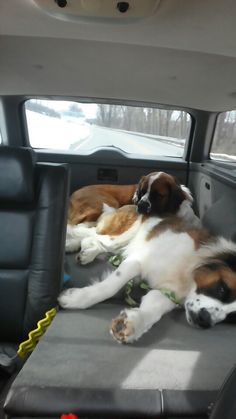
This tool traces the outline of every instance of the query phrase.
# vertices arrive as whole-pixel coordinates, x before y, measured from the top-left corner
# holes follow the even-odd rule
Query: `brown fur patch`
[[[147,212],[152,215],[167,215],[176,214],[179,207],[184,200],[189,198],[188,194],[182,190],[180,183],[175,177],[164,172],[153,172],[148,175],[142,177],[138,185],[136,196],[136,203],[137,203],[139,212],[143,213]],[[142,202],[142,197],[148,193],[148,200],[152,206],[146,209]],[[152,179],[152,183],[150,185],[151,177],[155,177],[155,180]]]
[[[219,265],[218,269],[213,269],[203,265],[195,271],[194,278],[198,288],[202,288],[201,289],[209,287],[214,284],[216,284],[219,280],[223,280],[232,291],[236,293],[236,273],[226,266],[222,265],[220,265],[220,261],[218,261]]]
[[[174,184],[174,178],[170,175],[166,174],[165,172],[161,173],[159,177],[154,181],[153,182],[151,186],[151,190],[154,191],[156,190],[159,194],[159,195],[166,196],[168,193],[168,184]],[[157,175],[157,172],[153,172],[148,175],[143,177],[142,177],[139,183],[139,187],[142,192],[143,190],[143,193],[146,193],[148,189],[150,177]]]
[[[210,241],[208,240],[211,240],[211,237],[209,233],[206,229],[196,228],[189,228],[186,232],[194,241],[195,245],[195,249],[198,249],[201,245],[206,243]]]
[[[69,204],[68,215],[68,224],[78,224],[83,222],[92,221],[96,221],[102,212],[104,203],[114,208],[118,208],[124,205],[132,203],[132,198],[136,188],[136,185],[90,185],[82,188],[76,191],[71,195]]]
[[[155,179],[151,185],[149,197],[152,207],[152,212],[158,215],[164,214],[166,215],[175,214],[179,208],[182,202],[186,199],[186,195],[182,189],[180,184],[178,180],[173,177],[173,176],[163,172],[160,172],[158,177]],[[150,175],[156,175],[154,173]]]
[[[207,230],[199,228],[195,228],[190,226],[181,219],[175,216],[171,216],[173,217],[168,217],[164,219],[151,230],[147,236],[147,241],[159,235],[168,230],[170,230],[176,233],[187,233],[193,240],[195,244],[195,248],[198,249],[201,244],[206,242],[211,238]]]
[[[154,190],[158,191],[158,193],[164,197],[165,196],[169,194],[169,191],[168,186],[170,185],[174,185],[176,184],[175,179],[174,177],[163,172],[160,175],[152,184],[151,189]]]
[[[136,211],[136,207],[133,205],[127,205],[120,208],[116,211],[110,214],[106,214],[99,222],[97,226],[96,231],[98,234],[116,236],[121,234],[128,230],[138,218],[138,215]]]

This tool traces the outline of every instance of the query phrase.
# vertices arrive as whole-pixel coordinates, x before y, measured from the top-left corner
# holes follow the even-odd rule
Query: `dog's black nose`
[[[150,212],[151,206],[149,202],[142,200],[140,200],[137,205],[138,208],[138,212],[141,214],[146,214]]]
[[[199,326],[203,328],[207,328],[211,327],[211,318],[210,313],[206,310],[208,309],[202,308],[198,313],[197,315],[196,322]]]

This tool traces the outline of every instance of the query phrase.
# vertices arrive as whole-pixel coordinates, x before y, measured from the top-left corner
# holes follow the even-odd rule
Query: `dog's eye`
[[[220,279],[218,283],[217,292],[219,296],[219,297],[222,301],[226,299],[229,295],[230,294],[230,290],[226,283],[221,279]]]
[[[145,195],[146,192],[144,188],[140,188],[142,189],[139,189],[139,194],[140,198],[144,195]]]
[[[160,198],[164,198],[165,196],[166,195],[162,194],[159,192],[155,190],[156,191],[151,191],[151,198],[156,199]]]
[[[160,195],[158,191],[154,190],[153,191],[152,190],[150,194],[152,197],[156,197]]]
[[[221,295],[224,295],[226,293],[226,289],[222,286],[221,285],[218,289],[218,293]]]
[[[198,288],[197,291],[198,294],[203,294],[209,297],[211,297],[221,301],[222,302],[226,302],[230,299],[231,293],[229,288],[222,278],[220,278],[218,282],[206,288]]]

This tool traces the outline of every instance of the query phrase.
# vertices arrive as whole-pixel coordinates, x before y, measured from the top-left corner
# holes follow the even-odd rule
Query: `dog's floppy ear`
[[[177,212],[181,204],[186,198],[186,196],[183,190],[182,189],[180,184],[175,183],[173,184],[169,184],[169,197],[167,201],[167,205],[166,212],[175,213]]]
[[[185,185],[181,184],[181,188],[183,191],[185,195],[185,199],[186,199],[191,203],[193,203],[193,197],[189,189],[189,187],[188,189]]]
[[[142,176],[141,179],[140,179],[135,192],[134,193],[132,200],[133,204],[135,204],[136,205],[141,198],[142,195],[141,194],[142,185],[145,178],[145,176]]]

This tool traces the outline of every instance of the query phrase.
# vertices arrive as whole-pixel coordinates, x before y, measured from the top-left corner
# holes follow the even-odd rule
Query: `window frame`
[[[170,110],[184,112],[190,117],[188,135],[186,138],[182,157],[175,156],[153,155],[130,154],[122,150],[120,152],[123,157],[132,160],[132,159],[151,160],[172,160],[187,161],[190,154],[191,145],[195,128],[196,119],[190,109],[177,106],[161,105],[157,103],[152,103],[144,101],[138,101],[115,99],[84,97],[75,97],[67,96],[69,97],[53,96],[26,96],[20,105],[20,112],[23,124],[25,143],[26,146],[31,148],[39,153],[45,153],[55,155],[61,155],[87,157],[91,156],[98,151],[106,150],[110,148],[102,147],[98,149],[91,150],[87,153],[83,154],[73,152],[70,150],[61,150],[50,148],[42,148],[32,147],[30,142],[25,103],[30,100],[35,99],[50,101],[70,101],[78,104],[82,103],[87,104],[101,104],[140,107],[145,107],[163,110]]]
[[[231,167],[231,166],[235,168],[236,160],[236,153],[235,156],[235,160],[221,160],[217,158],[212,158],[211,153],[211,152],[215,137],[217,126],[219,119],[223,113],[224,114],[225,114],[229,112],[236,112],[236,109],[231,109],[229,110],[228,110],[217,113],[215,120],[214,126],[212,132],[211,140],[209,145],[208,156],[208,160],[212,163],[214,163],[223,167],[227,168]]]

